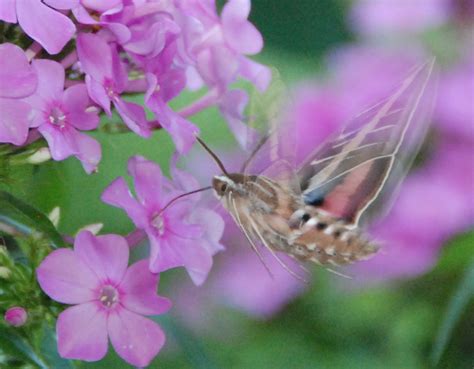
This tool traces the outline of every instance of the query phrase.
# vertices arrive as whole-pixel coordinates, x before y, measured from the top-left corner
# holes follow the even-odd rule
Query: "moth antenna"
[[[197,193],[212,189],[214,187],[210,186],[208,186],[202,188],[187,192],[179,195],[170,200],[158,213],[157,216],[161,215],[165,210],[175,202],[180,199],[187,196]]]
[[[196,139],[201,146],[207,151],[219,167],[226,176],[228,176],[229,175],[222,162],[217,156],[205,143],[202,139],[197,136],[196,135]]]

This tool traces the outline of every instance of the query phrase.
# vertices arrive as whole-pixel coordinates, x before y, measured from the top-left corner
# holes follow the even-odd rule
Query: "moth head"
[[[223,175],[219,176],[214,176],[212,182],[212,186],[214,190],[216,195],[220,198],[224,196],[225,194],[229,189],[230,188],[235,186],[235,182],[227,176]]]

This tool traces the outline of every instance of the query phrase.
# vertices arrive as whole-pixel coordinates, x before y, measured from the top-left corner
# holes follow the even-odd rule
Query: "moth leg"
[[[342,273],[330,268],[325,267],[326,270],[338,276],[348,279],[352,280],[354,279],[353,277]]]
[[[252,227],[254,231],[258,236],[263,245],[265,246],[272,255],[285,270],[291,275],[297,279],[305,283],[309,283],[306,279],[302,277],[289,268],[278,256],[274,251],[267,243],[258,229],[258,228],[255,223],[250,217],[249,219],[252,225]]]
[[[231,194],[229,194],[229,198],[232,204],[232,206],[234,210],[234,212],[230,212],[234,219],[237,224],[244,234],[248,241],[252,249],[257,255],[259,259],[268,273],[273,280],[274,278],[273,274],[271,271],[265,261],[262,254],[260,252],[254,242],[252,238],[247,231],[243,225],[235,203],[235,201]]]

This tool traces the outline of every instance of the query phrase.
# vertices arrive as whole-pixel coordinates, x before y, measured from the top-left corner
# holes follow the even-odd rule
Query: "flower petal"
[[[192,223],[200,225],[204,233],[202,238],[208,241],[203,243],[206,247],[209,253],[213,255],[219,251],[224,250],[224,246],[219,242],[223,235],[225,227],[225,223],[221,216],[216,212],[209,209],[203,208],[199,208],[191,212],[188,219]]]
[[[40,1],[17,1],[16,5],[18,21],[22,29],[32,38],[43,46],[49,54],[55,54],[59,53],[74,34],[76,30],[73,22],[66,16],[50,8]]]
[[[247,21],[247,18],[250,11],[250,0],[232,0],[227,2],[222,11],[222,25],[226,41],[233,49],[242,54],[256,54],[260,52],[263,47],[263,39],[260,33],[254,25]]]
[[[186,240],[177,250],[184,265],[188,273],[195,285],[201,285],[205,281],[210,270],[211,269],[213,260],[211,255],[207,249],[205,242],[198,240]]]
[[[32,65],[38,76],[38,84],[36,94],[40,96],[46,101],[56,100],[60,100],[62,97],[64,87],[65,75],[64,68],[58,63],[51,60],[39,59],[35,59],[32,64]]]
[[[45,293],[53,299],[62,303],[75,304],[93,300],[95,298],[94,291],[99,285],[99,280],[91,269],[70,249],[58,249],[49,254],[42,262],[36,271],[38,282]]]
[[[111,110],[110,106],[111,104],[110,99],[103,85],[98,82],[92,78],[88,75],[86,75],[85,80],[89,96],[95,102],[104,109],[106,113],[110,116],[111,114]]]
[[[111,48],[107,42],[101,36],[90,33],[80,33],[77,37],[77,50],[82,69],[97,82],[102,84],[106,78],[113,79],[113,74],[112,53]]]
[[[143,229],[148,224],[147,216],[145,210],[133,197],[125,180],[121,176],[112,182],[104,191],[101,197],[102,202],[121,208],[127,212],[127,214],[136,226]]]
[[[102,359],[108,351],[107,326],[107,317],[104,311],[101,311],[99,306],[94,302],[82,304],[68,308],[59,315],[56,326],[58,341],[58,351],[61,357],[71,359],[75,359],[87,361],[96,361]]]
[[[242,57],[240,61],[240,74],[245,78],[251,82],[261,91],[265,91],[268,87],[271,81],[272,76],[271,71],[268,67],[253,61],[247,58]]]
[[[162,239],[157,238],[154,234],[148,233],[150,244],[150,249],[149,268],[152,273],[158,273],[176,267],[183,266],[183,263],[179,255],[175,249],[180,246],[179,243],[172,242],[175,238],[179,242],[180,238],[174,237],[170,237],[170,240]]]
[[[28,135],[30,123],[29,119],[30,117],[31,108],[29,104],[20,100],[10,99],[4,99],[0,98],[0,143],[11,143],[15,145],[22,145],[26,140]]]
[[[156,323],[151,320],[124,309],[120,309],[118,312],[110,314],[108,321],[108,331],[113,347],[120,357],[130,364],[135,366],[142,367],[149,365],[152,359],[156,356],[163,346],[165,342],[165,336],[163,331]]]
[[[124,277],[127,268],[129,256],[129,247],[124,237],[112,234],[100,236],[95,236],[88,231],[82,231],[76,237],[74,245],[74,251],[89,268],[93,271],[102,282],[110,281],[118,285]]]
[[[55,126],[46,122],[38,127],[39,132],[41,133],[48,143],[52,156],[54,160],[59,161],[63,160],[70,156],[78,153],[78,150],[74,142],[72,130],[76,130],[72,127],[68,126],[63,127]]]
[[[125,293],[121,298],[121,302],[124,307],[136,313],[144,315],[151,315],[162,314],[168,311],[171,307],[171,300],[157,295],[156,291],[159,280],[159,275],[150,272],[147,260],[142,260],[129,267],[119,287]]]
[[[86,85],[82,83],[80,83],[67,88],[64,92],[62,98],[63,103],[68,112],[77,111],[84,111],[88,107],[90,102],[87,90]]]
[[[99,163],[101,159],[101,147],[99,142],[86,134],[73,130],[73,138],[75,146],[77,149],[77,153],[74,154],[80,161],[85,171],[89,174],[96,172]]]
[[[79,0],[44,0],[45,3],[52,7],[56,9],[67,10],[72,9],[79,5]]]
[[[140,156],[132,156],[128,162],[128,173],[133,177],[135,190],[140,201],[145,207],[149,209],[153,207],[160,208],[163,206],[163,193],[162,189],[163,181],[163,175],[159,166],[159,165]]]
[[[0,97],[19,98],[31,95],[36,89],[38,83],[36,73],[30,65],[24,51],[18,46],[8,43],[0,44]]]
[[[171,136],[178,152],[182,154],[188,152],[194,143],[199,132],[198,127],[182,117],[171,109],[161,98],[153,96],[148,100],[147,105],[153,112],[156,116],[161,125]]]
[[[124,122],[130,129],[139,135],[143,137],[151,137],[151,131],[148,125],[144,109],[141,105],[123,100],[119,98],[114,100],[114,105]]]
[[[15,5],[16,1],[17,0],[2,0],[4,1],[0,1],[0,20],[11,23],[15,23],[17,22],[16,9]]]

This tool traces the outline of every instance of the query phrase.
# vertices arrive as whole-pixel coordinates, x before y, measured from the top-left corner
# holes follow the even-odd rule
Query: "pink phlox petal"
[[[74,251],[81,259],[97,276],[102,283],[108,282],[118,286],[123,278],[127,269],[129,256],[129,248],[125,239],[120,236],[112,234],[99,236],[95,236],[88,231],[82,231],[76,237],[74,245]]]
[[[247,20],[250,10],[250,0],[231,0],[227,2],[222,11],[222,25],[224,33],[224,36],[228,45],[241,54],[256,54],[260,52],[263,47],[263,39],[256,27]]]
[[[225,248],[220,242],[224,232],[225,226],[225,222],[219,214],[212,210],[205,208],[197,208],[191,213],[188,218],[190,222],[196,224],[200,225],[203,231],[202,239],[208,242],[203,243],[206,247],[208,252],[213,255],[220,251],[224,250]]]
[[[106,203],[123,209],[138,228],[144,229],[148,223],[148,218],[146,210],[134,199],[129,189],[127,184],[123,178],[119,177],[112,182],[102,193],[101,200]]]
[[[69,359],[75,359],[87,361],[96,361],[102,359],[108,351],[107,326],[107,316],[105,312],[100,310],[97,302],[90,302],[71,307],[63,311],[59,316],[56,324],[56,328],[58,343],[58,351],[61,357]]]
[[[111,103],[110,98],[107,92],[102,84],[96,81],[88,75],[86,75],[85,80],[88,93],[91,99],[104,109],[105,112],[110,116],[112,115],[111,108]]]
[[[20,145],[24,144],[28,136],[29,128],[32,122],[31,117],[32,110],[30,105],[26,102],[15,99],[6,99],[0,98],[0,143],[10,143],[16,145]]]
[[[245,57],[241,57],[239,65],[239,73],[246,79],[251,82],[262,92],[266,90],[270,84],[272,76],[271,70],[267,66],[263,65]]]
[[[171,109],[162,99],[162,98],[153,94],[146,102],[147,105],[152,111],[161,125],[171,136],[178,152],[182,154],[187,153],[194,143],[199,132],[198,127],[182,117]]]
[[[47,142],[54,160],[59,161],[63,160],[79,152],[77,145],[75,141],[75,133],[77,132],[74,127],[67,125],[63,127],[56,126],[48,123],[44,123],[39,126],[38,129]]]
[[[244,149],[250,149],[257,141],[259,136],[257,131],[245,123],[247,119],[244,115],[244,111],[248,101],[248,96],[246,92],[242,90],[229,90],[221,98],[219,102],[219,109],[222,115],[225,117],[230,129],[240,146]]]
[[[2,0],[4,1],[0,1],[0,20],[11,23],[17,23],[16,4],[16,0]]]
[[[62,248],[54,251],[45,258],[37,269],[36,272],[38,282],[41,288],[48,296],[57,301],[62,303],[73,304],[82,303],[96,299],[95,291],[98,287],[100,282],[95,273],[82,260],[76,253],[69,249]]]
[[[102,153],[100,143],[96,140],[88,135],[75,130],[73,133],[75,144],[77,148],[77,152],[75,155],[80,161],[85,171],[89,174],[97,171],[98,165],[101,159]]]
[[[98,114],[94,112],[87,112],[86,109],[90,106],[90,101],[86,86],[85,84],[79,84],[70,87],[63,92],[62,102],[64,107],[68,114],[68,122],[76,128],[83,130],[91,130],[97,128],[100,120]]]
[[[5,43],[0,45],[0,97],[11,98],[20,98],[28,96],[35,92],[38,82],[35,70],[31,67],[23,50],[19,47],[10,43]]]
[[[141,368],[149,365],[152,360],[162,348],[165,342],[165,336],[159,325],[149,319],[143,317],[125,309],[111,313],[108,318],[107,328],[111,342],[115,350],[120,357],[130,364]]]
[[[238,55],[233,51],[227,47],[224,47],[220,44],[203,49],[197,56],[196,63],[199,73],[208,86],[217,87],[222,92],[226,90],[228,85],[236,80],[237,74],[239,71],[239,62]]]
[[[80,4],[80,0],[43,0],[46,4],[53,8],[61,10],[68,10],[72,9],[76,7]]]
[[[52,9],[40,1],[16,1],[16,9],[19,24],[24,31],[28,35],[43,46],[49,54],[55,54],[59,53],[76,32],[76,28],[73,22],[65,15]]]
[[[103,84],[107,79],[114,80],[113,61],[113,56],[111,46],[101,37],[91,33],[79,33],[77,37],[77,49],[79,61],[80,61],[82,70],[98,83]]]
[[[171,302],[169,299],[159,296],[156,292],[159,281],[159,275],[150,272],[147,260],[142,260],[129,267],[119,287],[122,292],[121,299],[121,304],[127,309],[141,315],[154,315],[166,313],[171,307]]]
[[[128,174],[133,177],[134,187],[138,198],[145,208],[158,210],[163,206],[164,196],[162,185],[164,178],[159,165],[140,156],[132,156],[128,162]]]
[[[123,7],[123,0],[103,0],[99,1],[95,0],[81,0],[82,5],[87,8],[98,12],[101,13],[116,9],[119,9]]]
[[[138,104],[126,101],[120,98],[114,99],[114,106],[126,125],[134,132],[143,137],[151,137],[151,132],[146,116],[145,112],[142,106]]]
[[[38,95],[47,102],[59,101],[62,99],[65,77],[65,72],[61,64],[51,60],[36,59],[31,63],[38,76],[38,84],[36,94]]]
[[[179,26],[166,14],[163,14],[154,16],[148,21],[143,21],[131,27],[132,33],[131,39],[123,46],[127,51],[141,55],[145,55],[149,57],[154,57],[161,53],[165,47],[167,43],[171,42],[176,39],[180,32]]]

